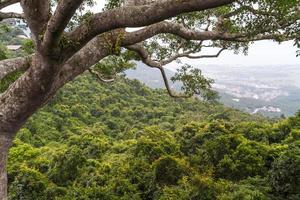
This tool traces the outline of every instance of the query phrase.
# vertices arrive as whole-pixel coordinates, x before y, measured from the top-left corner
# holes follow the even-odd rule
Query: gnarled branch
[[[288,34],[272,33],[266,34],[265,31],[261,31],[261,33],[257,33],[257,35],[253,36],[249,36],[249,34],[243,33],[231,33],[216,31],[202,31],[194,30],[187,28],[180,24],[171,22],[164,21],[146,27],[132,33],[136,36],[130,38],[132,42],[137,43],[148,39],[156,35],[163,33],[169,33],[180,37],[187,40],[197,40],[201,41],[214,40],[228,41],[239,42],[244,42],[264,40],[270,40],[279,38],[283,38],[285,40],[290,40],[295,39],[300,36],[296,34]],[[125,37],[126,39],[126,34]]]
[[[164,83],[168,93],[171,97],[176,98],[188,98],[192,96],[179,94],[174,94],[170,86],[169,81],[162,64],[151,59],[150,55],[148,53],[143,47],[141,44],[134,44],[136,45],[127,46],[126,48],[132,51],[135,51],[141,58],[143,62],[144,63],[150,67],[159,69],[163,78]]]
[[[88,19],[87,22],[81,25],[68,35],[70,39],[75,41],[82,45],[86,44],[89,41],[97,35],[117,28],[136,27],[146,26],[164,20],[182,13],[195,11],[199,11],[208,9],[232,3],[235,0],[188,0],[190,1],[182,0],[168,0],[166,1],[160,2],[147,5],[137,6],[131,6],[118,8],[104,12],[96,14]]]
[[[208,58],[212,58],[219,57],[220,54],[225,50],[227,49],[225,48],[221,48],[218,52],[217,54],[213,55],[198,55],[200,56],[194,55],[186,55],[187,58],[194,59]]]

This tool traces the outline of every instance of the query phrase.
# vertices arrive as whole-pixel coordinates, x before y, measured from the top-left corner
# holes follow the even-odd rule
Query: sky
[[[271,41],[259,41],[251,45],[247,56],[240,54],[236,55],[231,51],[226,51],[221,54],[218,58],[208,58],[199,60],[182,60],[185,62],[192,64],[196,64],[231,65],[241,65],[245,66],[260,65],[299,65],[300,68],[300,57],[296,57],[296,52],[297,48],[293,46],[293,42],[286,42],[279,44],[275,42]],[[16,4],[1,10],[7,12],[20,12],[22,11],[19,5]],[[100,12],[104,5],[105,1],[101,0],[103,1],[98,1],[98,5],[96,5],[93,9],[94,12]],[[215,54],[213,53],[218,51],[217,50],[206,52],[205,53],[210,53]]]

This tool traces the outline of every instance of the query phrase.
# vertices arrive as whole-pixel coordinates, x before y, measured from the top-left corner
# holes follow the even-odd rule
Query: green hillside
[[[295,200],[300,198],[299,182],[300,178],[300,113],[296,116],[276,122],[258,116],[254,116],[216,104],[203,103],[193,99],[171,99],[164,90],[153,90],[136,81],[121,78],[113,85],[102,85],[88,75],[84,75],[64,87],[49,104],[34,115],[19,133],[10,151],[8,168],[9,178],[9,191],[10,199],[35,200],[52,199],[77,200],[118,200],[152,200],[249,200],[286,199]]]

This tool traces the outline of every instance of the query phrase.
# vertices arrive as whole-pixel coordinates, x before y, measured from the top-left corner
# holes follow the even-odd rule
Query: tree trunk
[[[11,146],[13,138],[10,136],[14,134],[8,135],[10,134],[4,134],[0,132],[0,200],[7,200],[7,173],[6,169],[8,150],[9,152],[9,147]]]

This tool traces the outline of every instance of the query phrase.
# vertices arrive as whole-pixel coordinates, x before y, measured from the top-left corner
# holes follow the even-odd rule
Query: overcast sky
[[[283,64],[300,65],[300,57],[296,58],[296,47],[293,46],[293,42],[285,42],[279,45],[278,43],[270,41],[262,41],[256,42],[250,46],[249,52],[247,56],[241,55],[236,55],[229,51],[226,51],[221,54],[219,58],[204,59],[198,60],[189,61],[190,63],[205,64],[230,65],[285,65]],[[4,11],[21,12],[21,7],[17,4],[2,10]],[[93,8],[93,12],[97,12],[101,11],[105,1],[99,1],[98,5]]]

